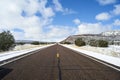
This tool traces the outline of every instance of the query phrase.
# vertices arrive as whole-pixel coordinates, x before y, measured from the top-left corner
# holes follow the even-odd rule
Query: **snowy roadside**
[[[22,50],[9,51],[9,52],[0,53],[0,61],[2,61],[15,57],[25,54],[26,54],[33,51],[44,48],[51,46],[52,45],[43,45],[45,46],[40,46],[32,48],[29,48]]]
[[[108,45],[110,46],[105,48],[103,47],[99,47],[85,46],[79,47],[75,45],[68,45],[75,48],[78,48],[84,50],[95,52],[101,54],[110,56],[115,57],[116,57],[120,58],[120,46]]]
[[[38,47],[47,46],[45,45],[37,45],[27,44],[23,44],[25,45],[20,45],[14,46],[16,47],[12,50],[15,51],[22,50],[36,48],[34,47]]]
[[[120,58],[116,57],[114,57],[106,55],[101,54],[96,52],[89,51],[82,49],[81,49],[78,47],[74,47],[70,45],[61,45],[63,46],[71,49],[82,53],[79,54],[83,53],[81,54],[85,54],[96,58],[109,63],[120,67]]]

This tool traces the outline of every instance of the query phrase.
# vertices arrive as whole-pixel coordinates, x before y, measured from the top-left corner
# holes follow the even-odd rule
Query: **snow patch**
[[[16,51],[20,50],[31,49],[31,48],[40,47],[44,45],[35,45],[29,44],[25,44],[23,45],[18,45],[14,47],[16,48],[12,49]]]
[[[106,55],[101,54],[96,52],[88,51],[87,50],[78,48],[79,47],[74,47],[70,45],[62,45],[64,46],[71,49],[82,53],[79,54],[85,54],[96,58],[109,63],[120,67],[120,58]],[[110,49],[112,48],[111,46]]]
[[[46,45],[37,47],[31,48],[29,48],[22,50],[20,48],[18,49],[19,51],[13,51],[5,52],[0,54],[0,61],[2,61],[15,57],[25,54],[26,54],[33,51],[44,48],[51,46],[52,45]],[[20,49],[21,50],[19,50],[19,49]]]

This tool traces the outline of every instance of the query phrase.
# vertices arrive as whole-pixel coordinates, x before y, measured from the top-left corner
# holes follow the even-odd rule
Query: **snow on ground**
[[[44,46],[40,45],[36,46],[30,45],[32,46],[28,45],[22,45],[20,46],[16,46],[18,47],[13,50],[14,51],[2,52],[0,54],[0,61],[4,61],[4,60],[12,58],[18,56],[31,52],[39,49],[45,48],[49,46],[52,46],[50,45],[42,45]]]
[[[89,51],[96,52],[100,54],[106,55],[114,57],[119,57],[120,59],[120,46],[116,46],[110,45],[109,47],[105,48],[99,47],[85,46],[80,47],[73,45],[68,45],[72,47],[81,49]]]
[[[44,46],[45,45],[35,45],[29,44],[25,44],[23,45],[18,45],[14,47],[16,48],[12,49],[15,51],[28,49],[32,49],[32,48]]]
[[[94,50],[94,47],[93,50],[89,50],[93,48],[89,46],[89,47],[88,46],[84,46],[84,47],[78,47],[74,45],[62,45],[66,47],[82,53],[81,53],[89,55],[90,56],[97,58],[97,59],[100,59],[100,60],[110,63],[111,64],[115,65],[120,67],[120,58],[119,57],[115,57],[111,55],[111,56],[105,54],[105,55],[103,54],[105,51],[106,53],[109,52],[110,49],[112,49],[113,50],[112,47],[114,47],[114,46],[111,46],[107,48],[107,50],[105,48],[103,48],[99,50],[97,48],[95,48],[96,50]],[[120,48],[119,46],[116,46],[116,48]],[[85,49],[87,47],[88,49]],[[100,53],[100,52],[103,52],[103,53]],[[102,51],[102,49],[104,50]],[[99,51],[97,52],[97,50]],[[94,51],[93,51],[94,50]],[[99,53],[98,52],[99,52]]]

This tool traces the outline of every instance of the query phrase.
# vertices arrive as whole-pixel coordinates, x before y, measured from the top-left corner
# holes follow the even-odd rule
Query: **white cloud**
[[[68,26],[52,25],[51,25],[49,26],[48,27],[49,31],[45,32],[44,35],[43,39],[44,41],[48,39],[51,41],[58,41],[62,40],[68,36],[74,34],[74,32],[77,30],[74,28],[72,28]]]
[[[97,20],[101,20],[105,21],[103,20],[108,20],[112,17],[114,17],[120,15],[120,4],[113,6],[116,7],[112,10],[108,12],[103,12],[96,15],[95,18]]]
[[[36,40],[40,40],[45,41],[43,40],[50,41],[54,41],[60,40],[71,34],[71,28],[67,27],[69,26],[65,26],[59,27],[62,25],[56,26],[52,25],[52,29],[51,27],[48,32],[44,32],[44,27],[49,28],[48,25],[49,27],[52,23],[53,18],[55,15],[56,14],[53,7],[49,6],[46,7],[48,0],[11,0],[13,1],[7,0],[1,0],[0,3],[0,11],[1,9],[0,16],[0,33],[2,29],[3,30],[11,30],[17,40],[20,39]],[[54,0],[56,4],[56,8],[58,11],[62,11],[62,9],[63,9],[61,4],[56,1],[58,0]],[[22,30],[24,31],[22,32],[18,32],[13,30],[16,28]],[[39,13],[40,15],[41,16],[36,16],[36,13]],[[23,13],[24,11],[24,16],[23,16],[22,12]],[[61,6],[61,10],[60,8]]]
[[[77,18],[72,21],[77,25],[81,24],[80,23],[80,20]]]
[[[72,10],[72,9],[65,8],[63,12],[63,15],[72,14],[76,14],[77,12]]]
[[[53,0],[53,2],[55,5],[55,10],[58,11],[63,11],[63,7],[62,6],[58,0]]]
[[[116,19],[113,24],[116,26],[120,26],[120,19]]]
[[[37,0],[28,0],[30,2],[27,2],[27,0],[24,0],[26,2],[20,3],[25,5],[23,5],[23,8],[21,4],[20,8],[21,6],[23,10],[26,12],[27,16],[31,16],[35,14],[38,10],[40,5]]]
[[[25,33],[21,32],[11,31],[11,32],[17,40],[24,40],[25,39],[24,34]]]
[[[112,12],[116,15],[120,15],[120,4],[116,5],[115,4],[115,8]]]
[[[2,0],[0,4],[1,6],[0,5],[0,10],[2,10],[0,14],[0,19],[1,17],[0,24],[4,25],[0,28],[4,29],[11,30],[15,28],[22,29],[24,31],[24,35],[22,37],[26,38],[27,39],[37,39],[37,41],[40,37],[41,32],[42,34],[42,28],[51,20],[50,16],[51,18],[54,14],[54,13],[50,7],[45,7],[46,3],[46,0],[41,0],[41,4],[40,2],[39,4],[37,0],[29,0],[29,2],[26,1],[28,0],[22,0],[18,1],[14,0],[10,1],[6,0]],[[39,11],[42,16],[40,17],[33,15],[37,12]],[[23,10],[24,12],[25,10],[27,17],[23,17],[21,14]],[[15,38],[18,39],[18,35],[15,35]],[[4,5],[8,5],[4,7],[3,7]],[[12,31],[14,35],[15,32]]]
[[[102,32],[107,31],[111,29],[111,26],[107,25],[105,26],[100,23],[81,23],[78,27],[78,31],[79,29],[78,33],[81,34],[98,34]]]
[[[98,20],[108,20],[112,17],[111,16],[110,14],[106,12],[103,12],[101,13],[95,16],[97,17],[94,17]]]
[[[117,0],[96,0],[100,3],[98,4],[105,5],[112,4],[117,2]]]
[[[42,17],[47,18],[51,17],[55,15],[55,13],[51,7],[46,7],[47,1],[48,0],[41,0],[41,3],[39,3],[39,10],[42,16]]]
[[[53,0],[53,2],[55,6],[55,10],[58,11],[62,12],[64,16],[65,15],[71,14],[75,14],[78,13],[72,10],[73,9],[63,8],[60,2],[58,1],[60,0]]]

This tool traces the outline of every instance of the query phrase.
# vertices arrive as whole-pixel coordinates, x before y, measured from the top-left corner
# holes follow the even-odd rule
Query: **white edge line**
[[[98,62],[103,64],[114,69],[118,71],[120,71],[120,69],[117,68],[106,63],[99,61],[100,59],[97,60],[97,58],[95,59],[96,58],[92,58],[92,56],[85,54],[81,54],[83,52],[80,52],[71,48],[67,47],[68,46],[60,45],[62,46],[70,49],[71,50],[72,50],[78,53],[79,54],[80,54],[91,59]]]
[[[15,56],[18,57],[9,61],[3,61],[2,65],[1,63],[0,66],[2,66],[15,61],[21,59],[25,57],[33,54],[38,52],[42,49],[44,49],[48,47],[53,46],[51,45],[49,46],[48,46],[41,48],[37,50],[32,51],[25,54],[22,54],[24,55],[19,57]],[[29,54],[28,55],[28,53],[29,53]]]
[[[23,58],[25,57],[31,55],[37,52],[29,52],[25,54],[23,54],[24,55],[8,61],[3,61],[3,63],[2,64],[0,64],[0,66],[6,65],[7,64]],[[38,51],[37,51],[38,52]],[[29,53],[29,54],[28,54]]]

